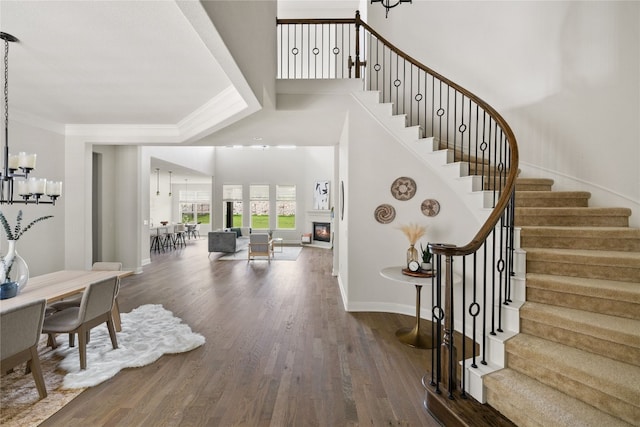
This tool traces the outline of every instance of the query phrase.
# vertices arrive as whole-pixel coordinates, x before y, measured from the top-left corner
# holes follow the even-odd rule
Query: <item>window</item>
[[[210,195],[208,191],[188,190],[180,190],[179,195],[180,214],[181,222],[186,223],[193,223],[210,224]]]
[[[254,229],[270,229],[269,216],[269,185],[250,185],[250,199],[251,221],[250,226]]]
[[[276,185],[276,206],[277,218],[276,229],[296,229],[296,185]]]
[[[241,184],[225,184],[223,187],[223,223],[225,228],[231,228],[233,227],[238,228],[243,226],[243,220],[242,216],[243,212],[243,188]]]

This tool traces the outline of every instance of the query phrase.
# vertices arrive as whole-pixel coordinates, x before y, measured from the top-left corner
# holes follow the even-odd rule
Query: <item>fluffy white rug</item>
[[[55,352],[65,358],[58,366],[68,372],[63,381],[63,388],[82,388],[94,386],[116,375],[121,369],[145,366],[157,360],[164,354],[186,352],[198,347],[204,343],[205,339],[202,335],[192,332],[189,326],[160,305],[142,305],[129,313],[121,313],[122,331],[117,333],[118,349],[112,348],[106,324],[101,325],[91,330],[91,338],[87,348],[87,369],[83,371],[79,369],[79,356],[76,336],[76,347],[69,348],[66,339],[59,339],[60,346]]]

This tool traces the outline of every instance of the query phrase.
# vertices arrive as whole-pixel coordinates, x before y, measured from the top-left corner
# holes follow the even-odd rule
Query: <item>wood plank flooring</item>
[[[152,264],[144,267],[144,273],[123,280],[119,298],[121,311],[127,312],[142,304],[161,304],[207,338],[203,346],[188,353],[164,356],[150,366],[122,371],[109,381],[87,390],[41,425],[46,426],[257,426],[439,426],[423,406],[425,393],[420,380],[430,366],[430,351],[414,349],[401,344],[394,335],[399,326],[412,326],[412,317],[385,313],[349,313],[344,310],[336,278],[331,275],[332,251],[324,249],[305,247],[297,261],[221,261],[207,258],[206,240],[190,241],[186,248],[152,255]]]

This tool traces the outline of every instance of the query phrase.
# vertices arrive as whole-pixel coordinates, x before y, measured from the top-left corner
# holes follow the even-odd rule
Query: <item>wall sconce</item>
[[[172,171],[169,171],[169,197],[172,197]]]

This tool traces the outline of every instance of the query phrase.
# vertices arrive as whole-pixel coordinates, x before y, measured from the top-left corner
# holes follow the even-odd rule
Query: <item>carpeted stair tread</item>
[[[625,346],[640,349],[640,321],[629,319],[621,322],[619,317],[556,306],[527,301],[520,310],[521,319],[528,319],[553,326],[614,343],[624,343]]]
[[[576,207],[515,207],[515,226],[550,226],[604,226],[627,227],[631,210],[627,208]]]
[[[528,365],[536,365],[551,373],[555,381],[562,383],[562,378],[570,379],[585,387],[616,398],[634,408],[640,418],[640,367],[618,361],[599,355],[527,334],[520,333],[507,342],[507,353],[528,361]]]
[[[622,323],[620,317],[599,313],[561,307],[556,305],[528,301],[520,310],[520,332],[535,336],[600,355],[608,358],[640,367],[640,320],[626,319]]]
[[[640,304],[640,285],[632,282],[625,282],[602,279],[597,279],[554,275],[527,273],[527,287],[533,287],[541,289],[547,289],[580,295],[596,297],[606,299],[621,300]]]
[[[515,196],[516,207],[587,207],[591,194],[583,191],[516,191],[516,198]]]
[[[587,426],[627,427],[631,425],[596,408],[537,381],[512,369],[506,368],[486,376],[485,381],[488,391],[488,403],[522,427],[535,426],[560,426],[564,427]],[[508,395],[508,399],[503,398]]]
[[[561,226],[521,226],[520,231],[521,247],[525,248],[530,247],[563,248],[612,250],[623,251],[640,251],[640,228],[618,227]]]
[[[528,248],[526,252],[526,268],[529,273],[555,274],[565,276],[595,278],[615,280],[640,283],[640,252],[607,251],[597,250],[567,249],[556,249]]]
[[[522,177],[518,177],[516,182],[523,185],[538,184],[552,185],[554,184],[554,180],[553,179],[545,178],[540,178]]]
[[[640,425],[640,302],[640,229],[629,227],[630,208],[588,207],[590,193],[577,191],[552,191],[553,180],[518,178],[516,185],[515,225],[520,228],[518,246],[524,250],[526,302],[520,309],[520,333],[507,341],[505,348],[506,369],[488,375],[485,380],[488,402],[520,426],[589,426]]]
[[[529,208],[523,207],[516,210],[524,213],[531,212],[541,214],[564,216],[574,215],[575,214],[591,216],[607,216],[611,214],[615,215],[630,216],[632,211],[628,208],[614,207],[588,207],[584,208],[566,207],[533,207]]]
[[[527,258],[535,258],[536,260],[555,261],[561,259],[567,262],[586,262],[597,265],[608,265],[627,266],[640,269],[640,252],[611,251],[597,250],[571,249],[545,248],[526,248]]]
[[[554,183],[553,179],[537,178],[522,178],[518,177],[516,181],[516,191],[550,191]]]
[[[570,235],[576,233],[584,234],[590,237],[608,237],[612,236],[630,238],[640,238],[640,228],[620,227],[597,227],[583,226],[579,227],[569,226],[521,226],[521,233],[525,232],[532,235],[538,235],[555,234]]]

